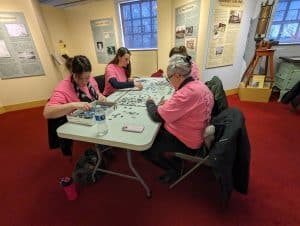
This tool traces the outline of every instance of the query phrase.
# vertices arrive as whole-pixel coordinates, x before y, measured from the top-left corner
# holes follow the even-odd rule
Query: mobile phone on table
[[[123,131],[134,132],[139,133],[143,132],[144,128],[144,127],[143,125],[139,125],[127,124],[128,125],[124,125],[122,128]]]

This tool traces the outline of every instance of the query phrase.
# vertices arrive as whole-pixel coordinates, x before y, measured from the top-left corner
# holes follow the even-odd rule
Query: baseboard
[[[225,90],[226,97],[227,96],[237,94],[238,94],[238,88],[234,88],[236,89]]]
[[[39,100],[41,101],[36,101],[24,103],[19,104],[11,105],[0,107],[0,114],[2,114],[8,112],[20,110],[33,108],[38,107],[44,106],[46,104],[47,100]]]
[[[0,107],[0,114],[6,113],[5,112],[5,108],[4,107]]]

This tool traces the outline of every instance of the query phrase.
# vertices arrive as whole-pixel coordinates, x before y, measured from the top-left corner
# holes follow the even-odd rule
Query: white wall
[[[51,53],[58,57],[59,57],[61,53],[60,48],[59,42],[62,41],[66,45],[66,49],[70,49],[70,43],[71,45],[70,37],[70,33],[69,28],[67,24],[65,12],[64,10],[50,6],[42,4],[40,4],[40,11],[42,15],[42,19],[40,20],[44,21],[44,25],[43,27],[47,30],[49,39],[47,43],[50,45],[52,50]],[[66,73],[67,75],[67,69],[66,71],[65,65],[61,64],[63,65],[56,64],[56,67],[59,72],[58,76],[59,76],[58,80],[60,80],[65,77]]]
[[[68,8],[64,10],[47,6],[43,6],[41,11],[37,0],[0,0],[0,11],[23,12],[31,32],[45,72],[45,76],[38,76],[4,80],[0,80],[0,108],[4,106],[48,99],[53,89],[62,77],[61,70],[55,65],[51,59],[50,54],[59,53],[58,44],[58,40],[63,40],[67,45],[70,55],[81,54],[87,55],[90,59],[93,65],[94,74],[103,74],[106,64],[97,64],[97,59],[94,50],[92,34],[90,26],[90,20],[109,17],[113,17],[115,22],[115,30],[118,35],[119,31],[114,1],[110,0],[97,1],[90,3]],[[243,71],[246,66],[242,59],[245,49],[250,20],[255,10],[257,1],[249,0],[244,0],[244,11],[241,26],[240,36],[236,45],[238,46],[232,66],[223,67],[212,69],[205,69],[205,60],[207,56],[208,40],[208,29],[211,23],[213,4],[218,0],[200,0],[200,14],[197,56],[196,62],[200,68],[203,82],[209,80],[213,75],[217,75],[222,79],[225,89],[232,89],[237,88]],[[171,48],[174,44],[174,8],[191,0],[158,0],[157,4],[158,8],[158,51],[149,51],[133,52],[132,56],[133,66],[133,74],[142,75],[149,75],[158,68],[166,70],[168,59],[168,54]],[[290,54],[294,50],[293,54],[297,55],[298,47],[292,47],[287,50],[281,49],[282,53]],[[118,46],[120,42],[117,35]]]
[[[64,12],[68,35],[70,42],[69,51],[71,56],[80,54],[85,55],[90,59],[93,67],[93,74],[96,75],[104,74],[106,64],[99,64],[97,61],[97,57],[95,51],[93,36],[90,21],[103,18],[113,18],[116,37],[117,48],[122,46],[119,33],[120,33],[118,20],[119,20],[117,13],[115,1],[107,0],[102,0],[76,6],[65,9]],[[157,70],[157,50],[152,51],[131,51],[132,71],[132,75],[147,76],[151,74]],[[59,32],[55,32],[56,36],[56,43],[59,36]]]
[[[44,35],[45,30],[41,29],[40,16],[39,12],[37,9],[38,4],[36,0],[0,0],[0,12],[23,12],[29,28],[38,53],[42,64],[44,69],[45,75],[29,77],[19,78],[0,80],[0,103],[4,106],[12,105],[16,104],[25,103],[48,99],[52,91],[54,86],[57,82],[57,72],[54,66],[50,56],[49,49],[46,43]]]
[[[166,71],[167,65],[167,61],[169,53],[171,47],[172,31],[172,16],[171,1],[173,0],[157,0],[157,6],[158,10],[157,14],[158,26],[158,53],[157,57],[158,65],[157,67]]]

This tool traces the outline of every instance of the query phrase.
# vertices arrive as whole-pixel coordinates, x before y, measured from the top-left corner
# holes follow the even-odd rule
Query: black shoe
[[[109,161],[110,161],[114,160],[115,156],[112,150],[108,150],[104,152],[103,153],[104,158],[105,158]]]
[[[171,171],[169,171],[163,175],[160,176],[159,179],[162,183],[167,184],[173,183],[174,182],[178,179],[180,175],[178,174],[180,173],[174,170]]]
[[[172,156],[169,160],[172,165],[174,169],[179,170],[182,168],[183,160],[180,158],[176,156]]]

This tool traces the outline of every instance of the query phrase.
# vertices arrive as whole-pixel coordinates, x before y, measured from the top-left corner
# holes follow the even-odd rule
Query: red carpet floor
[[[146,199],[144,190],[137,182],[114,176],[106,175],[95,184],[81,189],[78,200],[72,202],[67,200],[63,191],[59,184],[59,179],[64,176],[69,176],[74,165],[61,155],[59,151],[48,150],[46,121],[42,118],[42,108],[38,108],[7,113],[0,115],[1,178],[0,195],[0,225],[7,226],[19,225],[88,226],[98,225],[105,226],[204,226],[230,226],[291,225],[295,226],[300,225],[300,147],[300,113],[289,112],[289,106],[274,102],[266,104],[260,103],[240,102],[236,96],[230,96],[229,101],[231,106],[236,106],[244,112],[252,149],[249,194],[245,196],[234,191],[227,209],[221,209],[218,188],[210,168],[203,167],[172,190],[159,182],[157,178],[162,172],[143,159],[138,153],[134,153],[134,163],[152,190],[153,196],[150,200]],[[116,150],[116,157],[109,167],[115,170],[119,169],[128,171],[124,152]],[[75,142],[74,159],[76,160],[90,144]]]

